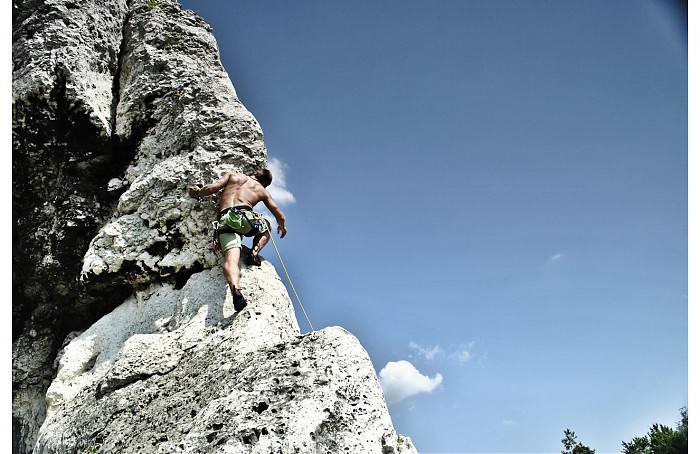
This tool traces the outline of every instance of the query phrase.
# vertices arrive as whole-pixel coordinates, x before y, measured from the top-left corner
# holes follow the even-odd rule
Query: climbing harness
[[[251,237],[269,230],[269,224],[262,214],[255,212],[247,206],[238,206],[224,209],[219,214],[219,219],[218,230],[220,234],[227,233],[237,233],[246,237]]]

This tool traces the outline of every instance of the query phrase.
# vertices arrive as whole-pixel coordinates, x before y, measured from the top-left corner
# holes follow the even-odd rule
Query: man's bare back
[[[223,189],[219,205],[219,210],[237,206],[246,205],[252,209],[257,203],[262,201],[276,219],[281,237],[286,235],[285,218],[282,212],[275,202],[267,189],[256,179],[241,173],[233,172],[225,174],[218,180],[201,188],[197,186],[193,186],[189,188],[190,196],[198,198],[213,194]]]
[[[224,176],[226,181],[220,201],[219,208],[221,210],[230,207],[246,205],[252,208],[259,202],[265,200],[269,197],[269,193],[258,181],[243,174],[229,173]]]

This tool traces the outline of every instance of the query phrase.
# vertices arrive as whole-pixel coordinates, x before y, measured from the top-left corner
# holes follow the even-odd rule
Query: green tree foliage
[[[561,440],[563,444],[565,449],[560,453],[565,454],[595,454],[595,450],[588,447],[579,442],[574,432],[568,429],[567,428],[564,432],[565,437]]]
[[[635,437],[628,443],[622,441],[623,449],[623,454],[688,454],[688,414],[687,407],[684,407],[680,410],[682,418],[675,430],[667,426],[656,423],[652,425],[648,433],[642,437]]]

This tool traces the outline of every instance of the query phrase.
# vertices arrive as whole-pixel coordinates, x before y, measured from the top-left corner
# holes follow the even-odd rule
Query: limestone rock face
[[[251,305],[239,313],[232,313],[230,295],[221,291],[223,278],[219,268],[196,274],[179,292],[157,284],[141,292],[71,341],[60,355],[58,374],[48,391],[49,410],[36,447],[36,452],[55,453],[98,447],[104,452],[140,453],[145,452],[172,453],[178,452],[281,453],[351,452],[364,453],[411,452],[410,441],[395,434],[384,403],[382,392],[367,354],[354,337],[341,328],[329,328],[301,337],[293,313],[292,302],[268,261],[260,268],[243,268],[242,283]],[[212,289],[203,295],[202,288]]]
[[[54,372],[52,365],[53,359],[67,331],[93,318],[91,313],[73,310],[77,301],[94,302],[76,281],[82,266],[82,258],[95,231],[109,217],[114,199],[104,189],[104,182],[110,172],[119,173],[129,160],[113,137],[114,82],[119,71],[119,56],[122,39],[122,28],[129,10],[125,1],[99,0],[88,2],[26,0],[13,2],[12,168],[13,180],[13,451],[27,450],[45,414],[44,394]],[[114,299],[105,304],[115,304],[128,293],[112,286]],[[105,305],[101,299],[96,305]]]
[[[124,29],[124,41],[115,119],[116,136],[124,138],[140,136],[135,156],[123,173],[111,180],[112,185],[124,188],[113,217],[94,238],[84,257],[82,275],[90,279],[113,280],[115,275],[131,284],[146,284],[188,269],[214,265],[216,258],[208,246],[207,224],[199,214],[212,206],[201,204],[188,196],[186,188],[191,185],[211,182],[228,169],[250,171],[264,164],[265,152],[262,132],[255,118],[242,106],[226,73],[221,66],[216,43],[207,24],[190,11],[181,11],[176,2],[134,3]]]
[[[173,0],[14,0],[13,7],[13,453],[212,453],[314,453],[318,452],[415,453],[410,439],[396,434],[369,357],[356,338],[339,326],[301,335],[286,289],[269,261],[256,268],[242,265],[241,288],[249,303],[243,311],[234,312],[219,255],[210,250],[210,224],[217,212],[216,199],[196,200],[187,196],[188,185],[209,183],[229,170],[248,172],[267,164],[261,127],[240,101],[219,59],[218,47],[208,24]]]

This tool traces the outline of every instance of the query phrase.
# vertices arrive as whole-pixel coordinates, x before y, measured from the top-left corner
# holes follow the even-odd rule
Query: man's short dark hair
[[[272,181],[272,173],[268,169],[262,168],[264,169],[259,169],[254,172],[252,176],[259,182],[266,187],[270,185]]]

